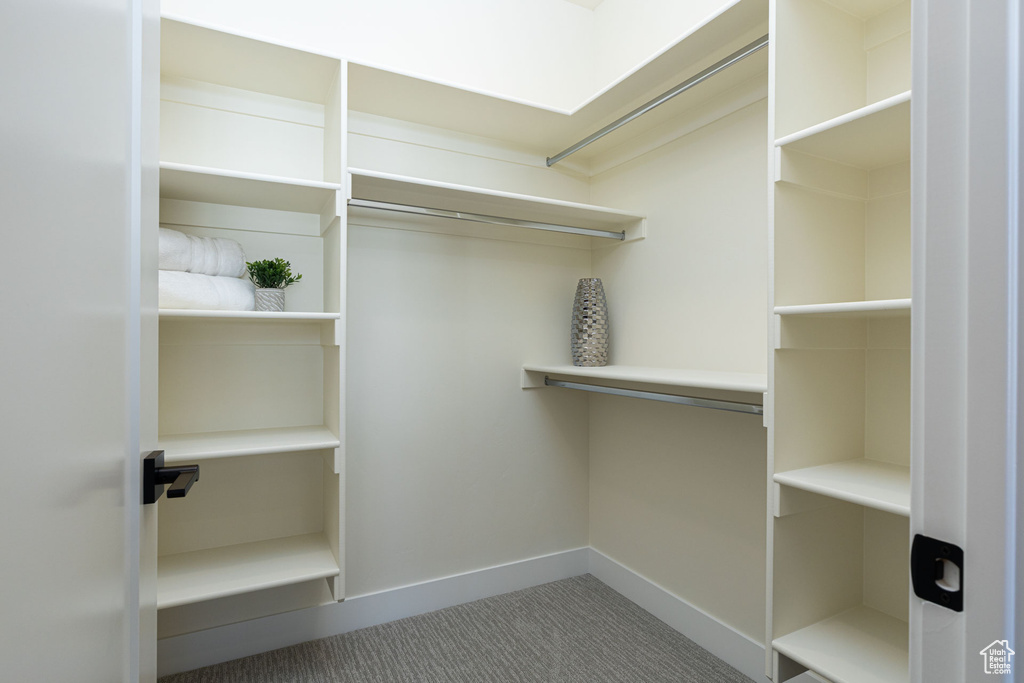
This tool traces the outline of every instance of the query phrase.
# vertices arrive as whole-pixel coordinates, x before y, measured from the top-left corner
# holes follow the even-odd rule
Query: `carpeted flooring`
[[[197,670],[161,678],[160,683],[653,683],[747,683],[751,680],[590,575],[555,582]]]

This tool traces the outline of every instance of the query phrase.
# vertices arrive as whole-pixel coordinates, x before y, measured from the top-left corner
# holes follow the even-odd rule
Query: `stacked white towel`
[[[230,239],[196,237],[166,228],[159,228],[159,304],[160,308],[223,310],[254,310],[254,286],[246,277],[245,255],[240,244]]]
[[[177,271],[161,270],[159,274],[159,304],[160,308],[223,310],[237,310],[250,311],[255,309],[255,286],[247,279],[202,275]]]
[[[197,237],[166,228],[159,228],[159,269],[214,276],[241,278],[246,274],[245,257],[241,246],[237,241],[221,238]]]

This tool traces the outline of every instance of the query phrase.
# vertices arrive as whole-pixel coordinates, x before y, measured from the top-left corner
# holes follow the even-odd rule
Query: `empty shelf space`
[[[910,516],[910,475],[908,467],[864,459],[858,459],[776,473],[773,478],[776,483],[903,516]]]
[[[159,445],[165,452],[165,460],[168,464],[193,460],[305,451],[336,448],[340,446],[340,439],[324,426],[297,427],[198,433],[160,436]]]
[[[160,198],[276,210],[319,214],[325,205],[334,198],[341,188],[340,184],[233,171],[167,162],[160,162]]]
[[[873,169],[892,165],[910,159],[910,90],[897,95],[777,140],[776,146],[864,169]]]
[[[178,309],[160,309],[159,314],[161,318],[196,318],[230,320],[246,320],[307,322],[340,319],[340,313],[300,312],[233,311],[223,310]]]
[[[162,556],[158,557],[158,571],[157,608],[161,609],[339,575],[338,564],[324,536],[316,533]]]
[[[606,380],[627,383],[658,385],[669,387],[729,391],[744,393],[763,393],[767,391],[767,376],[762,374],[725,372],[628,366],[580,367],[569,365],[523,365],[523,388],[544,386],[544,377],[548,375],[594,381]]]
[[[773,309],[776,315],[791,316],[846,318],[905,317],[910,316],[911,308],[911,299],[896,299],[797,305],[777,306]]]
[[[351,200],[439,210],[445,212],[474,214],[478,218],[491,217],[510,221],[496,225],[541,229],[569,228],[584,232],[576,233],[586,235],[588,230],[609,233],[623,233],[625,241],[642,237],[644,217],[638,214],[603,207],[408,177],[358,169],[349,169],[351,180]],[[613,235],[592,235],[614,240],[623,238]],[[472,216],[465,220],[475,220]],[[479,220],[486,223],[493,221]]]
[[[909,681],[908,636],[908,623],[866,607],[858,607],[776,639],[772,642],[775,650],[835,683],[894,683]]]

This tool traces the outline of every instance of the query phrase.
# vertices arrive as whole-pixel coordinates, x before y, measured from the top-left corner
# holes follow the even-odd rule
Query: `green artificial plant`
[[[271,259],[245,263],[251,280],[257,288],[266,289],[283,289],[301,280],[302,274],[293,275],[290,266],[290,262],[280,258]]]

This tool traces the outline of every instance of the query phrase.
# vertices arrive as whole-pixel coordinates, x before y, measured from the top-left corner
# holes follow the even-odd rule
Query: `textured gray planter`
[[[255,291],[255,310],[260,311],[283,312],[285,309],[285,290],[277,288],[257,288]]]
[[[573,308],[571,326],[571,348],[573,365],[581,367],[598,367],[608,365],[608,344],[609,336],[608,313],[604,289],[600,278],[585,278],[578,281]]]

